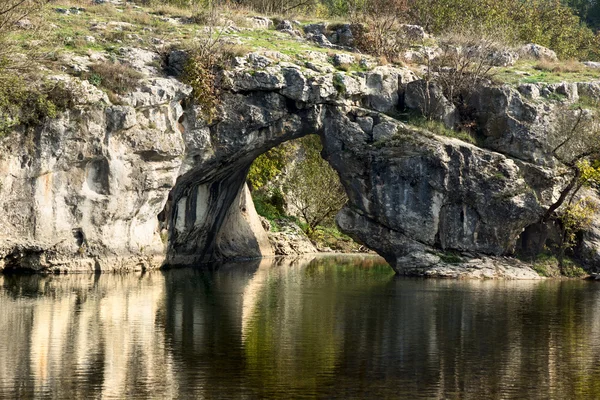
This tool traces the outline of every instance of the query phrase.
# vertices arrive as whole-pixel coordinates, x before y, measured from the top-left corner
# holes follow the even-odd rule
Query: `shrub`
[[[260,189],[280,174],[289,161],[290,156],[289,151],[290,145],[282,144],[257,157],[251,166],[247,178],[248,182],[252,191]]]
[[[46,82],[40,85],[30,84],[20,77],[13,77],[10,79],[3,79],[4,85],[0,85],[0,136],[5,135],[18,126],[33,127],[42,123],[45,118],[56,118],[58,113],[73,107],[74,103],[73,93],[61,82]]]
[[[592,59],[598,57],[598,39],[591,29],[581,24],[577,15],[559,0],[409,0],[409,14],[412,21],[424,27],[429,32],[437,34],[458,29],[466,26],[479,28],[482,34],[493,35],[509,43],[526,43],[533,42],[551,48],[562,58]]]
[[[94,85],[118,94],[125,94],[133,90],[137,87],[139,81],[143,76],[141,73],[125,65],[119,63],[105,62],[98,62],[90,66],[90,71],[86,75],[87,80]]]
[[[383,56],[389,61],[393,61],[397,59],[400,51],[407,47],[408,43],[402,29],[402,23],[405,22],[405,17],[407,9],[407,0],[370,0],[353,16],[353,26],[352,30],[355,38],[355,45],[361,50],[376,56]]]

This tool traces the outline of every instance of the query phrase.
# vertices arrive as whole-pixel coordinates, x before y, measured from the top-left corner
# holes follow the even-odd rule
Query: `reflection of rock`
[[[126,277],[106,276],[98,278],[93,275],[75,275],[53,278],[32,277],[16,280],[18,301],[14,301],[7,297],[7,282],[0,276],[0,302],[4,311],[0,314],[0,336],[13,338],[0,342],[0,375],[2,379],[0,386],[0,398],[8,394],[2,391],[11,386],[41,393],[51,390],[58,399],[73,395],[72,379],[76,376],[95,376],[97,395],[82,397],[126,398],[135,386],[139,395],[159,396],[165,398],[174,398],[176,389],[170,356],[160,344],[165,342],[164,332],[156,329],[158,313],[164,302],[164,289],[162,275],[131,275]],[[145,389],[138,382],[145,382],[150,386]],[[96,375],[99,367],[103,372],[100,377]],[[30,397],[24,391],[22,397]],[[22,357],[29,352],[29,358]]]
[[[54,398],[128,398],[132,393],[143,398],[280,398],[283,392],[290,398],[306,396],[321,398],[343,397],[344,393],[366,393],[364,397],[411,398],[417,393],[454,393],[460,397],[488,398],[490,393],[522,393],[529,399],[552,393],[557,398],[567,398],[578,388],[596,398],[598,394],[593,379],[572,382],[571,376],[594,377],[600,352],[600,315],[595,311],[600,302],[600,291],[590,290],[586,282],[548,281],[466,281],[397,279],[379,257],[327,257],[300,259],[275,258],[270,260],[214,265],[212,270],[187,268],[162,273],[90,276],[28,277],[0,276],[0,348],[0,398],[34,398],[50,392]],[[457,353],[464,362],[456,363]],[[496,373],[488,374],[491,365]]]

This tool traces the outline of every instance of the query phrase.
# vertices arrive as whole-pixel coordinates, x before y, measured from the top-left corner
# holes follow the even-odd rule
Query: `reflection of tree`
[[[245,338],[245,351],[247,370],[251,385],[261,398],[279,398],[283,392],[292,397],[303,396],[317,396],[325,388],[336,386],[335,371],[344,343],[344,323],[339,319],[344,299],[339,290],[340,285],[349,290],[359,282],[361,287],[366,273],[353,262],[342,266],[334,257],[314,260],[307,265],[285,265],[270,269],[268,279]],[[386,265],[380,279],[369,283],[379,287],[392,278],[393,274]]]

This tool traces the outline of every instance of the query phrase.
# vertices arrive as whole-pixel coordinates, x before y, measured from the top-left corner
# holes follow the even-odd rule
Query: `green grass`
[[[416,127],[423,129],[436,135],[450,137],[454,138],[473,144],[477,144],[477,140],[470,132],[450,129],[445,126],[441,121],[430,120],[426,118],[421,116],[417,116],[409,115],[407,123]]]
[[[573,260],[567,257],[563,261],[562,274],[558,260],[555,256],[549,253],[539,254],[533,262],[532,267],[540,276],[547,277],[556,277],[563,276],[571,278],[579,278],[587,275],[587,273]]]
[[[560,68],[540,69],[539,63],[532,61],[519,61],[513,67],[498,68],[493,71],[493,80],[498,83],[503,83],[516,85],[526,83],[549,83],[572,82],[584,82],[598,80],[600,79],[600,70],[582,66],[571,71],[560,71]]]
[[[600,109],[600,102],[597,100],[587,95],[581,94],[580,93],[578,101],[574,103],[569,107],[572,109],[577,109],[579,108],[591,110],[596,110]]]
[[[458,264],[463,262],[463,260],[458,253],[451,251],[447,251],[443,253],[437,253],[437,255],[440,259],[442,261],[445,263],[450,264]]]

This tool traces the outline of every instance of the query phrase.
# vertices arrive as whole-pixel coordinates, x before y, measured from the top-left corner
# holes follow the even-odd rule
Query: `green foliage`
[[[344,83],[344,79],[343,75],[338,73],[334,75],[333,80],[333,85],[334,87],[340,95],[345,95],[347,90],[345,85]]]
[[[345,253],[358,252],[363,250],[363,247],[357,243],[353,241],[353,239],[339,231],[338,227],[332,227],[318,226],[311,232],[310,237],[311,241],[317,244],[318,248],[329,248],[333,250],[340,251]],[[307,227],[300,227],[306,231]]]
[[[425,27],[427,31],[437,34],[467,26],[478,27],[485,33],[493,34],[515,43],[533,42],[554,49],[561,58],[587,58],[597,57],[597,39],[592,30],[581,24],[578,17],[573,11],[558,0],[411,0],[409,11],[412,21]]]
[[[596,187],[600,186],[600,160],[596,159],[592,161],[588,159],[583,159],[578,164],[578,168],[580,172],[580,183],[585,186],[591,186]]]
[[[308,226],[307,233],[311,234],[318,225],[333,225],[333,218],[346,202],[347,198],[343,187],[336,172],[321,156],[322,146],[318,135],[309,135],[299,140],[303,156],[301,161],[297,163],[288,175],[284,187],[290,203],[298,212],[301,218]]]
[[[599,210],[600,212],[600,205],[592,199],[588,197],[583,197],[577,201],[566,206],[559,214],[559,218],[563,228],[563,240],[562,247],[566,249],[572,248],[575,244],[576,240],[576,234],[581,231],[589,227],[593,221],[594,217]]]
[[[447,252],[437,254],[441,260],[442,261],[449,264],[457,264],[463,262],[463,260],[461,256],[457,253],[452,251],[445,251]]]
[[[270,192],[263,192],[261,191],[253,193],[253,200],[257,213],[270,221],[283,218],[285,217],[285,212],[283,208],[284,202],[282,193],[278,190]]]
[[[577,102],[572,104],[569,109],[575,110],[580,108],[584,109],[595,110],[599,110],[600,108],[600,102],[596,99],[588,95],[584,94],[580,94]]]
[[[586,273],[576,262],[569,258],[565,258],[562,263],[562,267],[556,256],[548,252],[543,253],[538,255],[531,266],[540,276],[547,277],[556,277],[563,276],[571,278],[577,278],[585,276]]]
[[[247,180],[250,186],[253,191],[261,188],[278,176],[289,161],[290,153],[289,155],[290,145],[283,144],[270,150],[256,158],[250,168]]]
[[[30,85],[24,79],[14,76],[5,77],[0,76],[0,136],[5,135],[17,126],[32,127],[41,124],[45,118],[56,118],[59,113],[72,107],[74,103],[73,94],[62,82],[47,82],[41,85]]]
[[[538,255],[532,265],[532,267],[540,276],[547,277],[553,277],[560,276],[560,271],[558,259],[553,255],[549,253],[543,253]]]
[[[189,58],[184,70],[183,81],[188,84],[193,88],[193,97],[195,101],[201,108],[202,115],[207,122],[211,124],[216,115],[218,102],[217,91],[215,85],[215,76],[213,71],[213,67],[210,62],[198,55]]]
[[[345,192],[336,173],[321,156],[322,145],[318,136],[313,135],[283,144],[258,157],[251,166],[248,177],[248,181],[252,187],[255,206],[259,214],[273,222],[278,219],[294,219],[307,234],[312,235],[319,226],[330,227],[334,226],[333,218],[346,201]],[[290,217],[285,214],[286,204],[299,219]],[[279,185],[281,189],[273,184],[278,176],[282,176]]]

